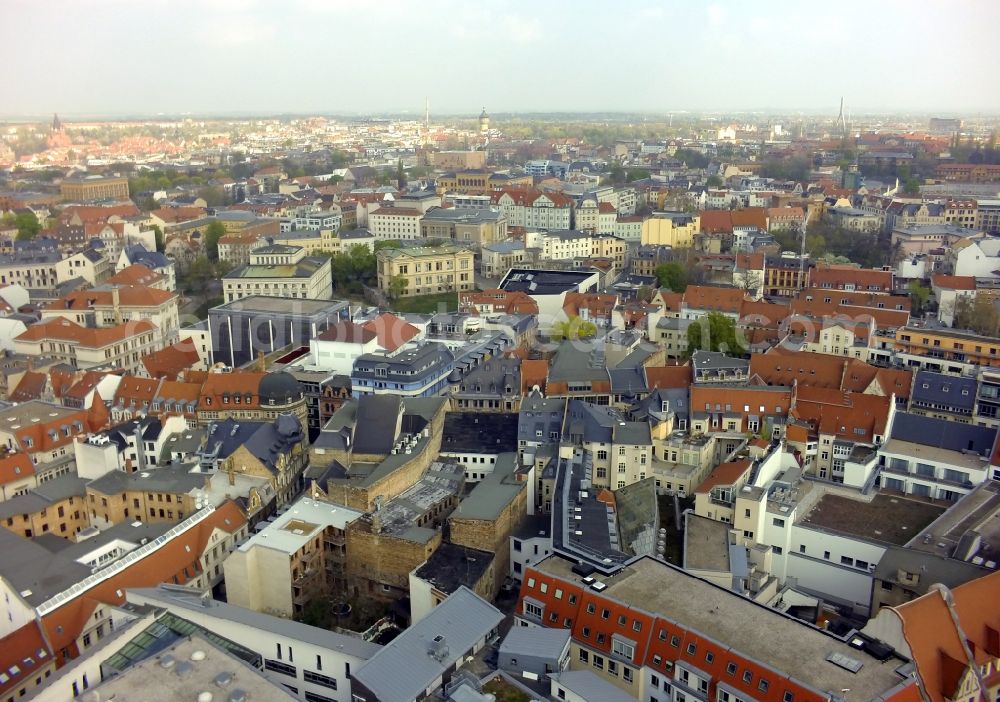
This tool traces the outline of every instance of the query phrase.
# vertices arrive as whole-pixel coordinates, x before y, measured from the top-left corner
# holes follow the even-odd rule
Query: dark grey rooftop
[[[555,295],[565,292],[578,291],[580,285],[594,274],[590,271],[539,270],[516,268],[511,268],[505,275],[498,287],[507,291],[519,291],[534,295]]]
[[[496,453],[517,451],[518,414],[509,413],[488,412],[448,412],[445,417],[440,452],[483,453]]]
[[[990,456],[997,434],[996,428],[979,426],[903,412],[897,412],[894,417],[889,438],[954,451],[971,451],[982,456]]]
[[[512,452],[499,455],[492,471],[476,484],[454,512],[451,518],[458,519],[481,520],[491,521],[497,519],[501,514],[526,487],[525,483],[517,480],[515,474],[517,466],[517,454]]]
[[[493,553],[450,543],[444,541],[427,561],[416,569],[416,575],[431,584],[438,590],[449,595],[463,586],[473,589],[488,570],[494,559]]]
[[[930,372],[921,370],[916,373],[912,387],[910,399],[911,405],[922,407],[931,407],[962,414],[971,414],[976,401],[977,383],[976,379]]]

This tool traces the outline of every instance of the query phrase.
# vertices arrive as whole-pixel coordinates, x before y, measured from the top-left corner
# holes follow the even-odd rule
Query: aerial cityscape
[[[565,702],[998,702],[1000,694],[1000,103],[994,52],[1000,5],[984,0],[917,6],[894,3],[575,3],[339,2],[11,0],[0,13],[8,70],[0,128],[0,702]]]

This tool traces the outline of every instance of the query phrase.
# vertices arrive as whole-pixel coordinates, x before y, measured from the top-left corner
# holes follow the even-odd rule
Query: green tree
[[[909,177],[904,180],[902,189],[904,194],[911,195],[919,195],[921,183],[920,179],[913,177]]]
[[[584,339],[588,339],[592,338],[596,335],[597,329],[596,325],[592,322],[582,319],[577,316],[573,316],[565,320],[558,322],[554,325],[550,336],[554,341]]]
[[[625,182],[626,178],[626,173],[623,167],[619,163],[615,163],[608,171],[607,173],[610,180],[613,184],[621,184]]]
[[[211,186],[202,188],[197,191],[197,196],[205,201],[207,207],[218,207],[226,204],[227,198],[223,188],[216,186]]]
[[[165,251],[165,242],[164,235],[161,228],[157,225],[154,225],[153,228],[154,233],[156,250],[161,253]]]
[[[30,211],[19,213],[15,216],[14,223],[18,231],[16,239],[21,241],[35,238],[41,229],[41,225],[34,213]]]
[[[983,295],[969,296],[964,295],[956,297],[952,308],[953,316],[953,328],[969,330],[981,335],[990,336],[1000,336],[1000,312],[990,297]]]
[[[930,295],[930,290],[922,285],[920,281],[914,280],[908,286],[908,292],[911,300],[912,310],[913,314],[921,314],[925,308]]]
[[[204,235],[204,243],[207,256],[209,261],[213,263],[219,261],[218,250],[218,240],[226,234],[226,230],[224,224],[220,221],[214,219],[206,228]]]
[[[706,183],[707,187],[713,188],[717,188],[723,186],[723,181],[721,177],[717,175],[712,175],[707,178]]]
[[[659,287],[664,288],[668,288],[674,292],[683,292],[686,288],[688,284],[688,278],[687,273],[683,266],[677,262],[668,262],[657,267],[655,271]]]
[[[185,274],[185,286],[188,292],[195,293],[199,293],[206,289],[208,281],[215,278],[215,268],[212,263],[206,256],[201,256],[192,261]]]
[[[388,283],[388,294],[391,299],[397,299],[403,295],[408,286],[408,280],[401,276],[392,276]]]
[[[650,171],[645,169],[629,169],[626,175],[626,182],[632,182],[638,180],[648,179],[650,176]]]
[[[746,354],[746,348],[742,336],[737,330],[735,320],[724,314],[717,312],[711,312],[699,319],[692,322],[688,328],[688,355],[693,354],[697,350],[704,350],[721,352],[734,356],[741,356]]]
[[[404,169],[402,158],[397,160],[397,171],[396,173],[397,189],[401,191],[405,190],[407,184],[406,173]]]

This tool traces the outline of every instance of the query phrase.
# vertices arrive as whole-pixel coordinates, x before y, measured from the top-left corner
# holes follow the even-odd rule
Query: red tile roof
[[[192,339],[188,337],[158,351],[155,351],[144,357],[143,362],[144,366],[151,377],[175,379],[184,371],[200,363],[200,357]]]
[[[744,292],[736,288],[693,285],[687,287],[683,295],[684,305],[689,308],[704,310],[736,313],[740,312],[745,296]]]
[[[227,501],[190,528],[120,571],[82,592],[43,617],[42,622],[47,638],[56,652],[66,648],[72,658],[79,654],[76,642],[98,605],[119,605],[123,603],[125,591],[130,588],[152,587],[164,583],[184,584],[201,574],[201,557],[208,545],[211,536],[217,529],[232,534],[246,525],[246,516],[235,502]]]
[[[362,326],[350,321],[340,321],[327,329],[317,336],[318,340],[358,344],[365,344],[377,338],[377,334],[372,330],[367,329]]]
[[[1000,600],[1000,572],[993,572],[953,588],[948,595],[953,603],[951,607],[942,590],[933,587],[927,594],[891,609],[901,619],[902,632],[910,651],[925,699],[931,702],[944,702],[962,697],[958,685],[967,672],[980,668],[1000,657]],[[997,672],[994,668],[987,683],[989,687],[996,687]],[[986,699],[986,691],[981,691],[973,699]]]
[[[0,460],[0,484],[4,485],[15,482],[34,475],[35,471],[34,464],[29,454],[23,453],[14,453],[8,455]]]
[[[31,621],[0,640],[0,669],[4,674],[5,681],[0,684],[0,697],[16,699],[16,691],[23,687],[31,688],[35,686],[33,678],[40,676],[43,669],[49,666],[54,660],[52,649],[45,640],[42,630],[37,621]]]
[[[114,299],[114,292],[110,289],[87,289],[73,292],[48,304],[46,308],[52,310],[80,310],[85,311],[95,306],[112,306]],[[115,288],[118,292],[119,305],[130,307],[135,306],[152,307],[162,305],[177,297],[175,293],[140,285],[125,285],[119,284]]]
[[[976,290],[976,281],[974,276],[960,276],[936,274],[931,277],[932,286],[950,290]]]
[[[47,340],[63,341],[90,348],[100,348],[155,330],[157,326],[148,320],[138,320],[111,327],[101,328],[84,327],[64,317],[54,317],[34,324],[16,338],[16,340],[32,342]]]
[[[695,490],[696,493],[709,493],[714,487],[722,485],[732,485],[739,481],[741,477],[748,473],[752,462],[748,459],[742,459],[740,460],[723,463],[717,466],[701,484]]]
[[[23,402],[35,399],[40,399],[45,389],[48,377],[45,373],[32,371],[26,371],[17,386],[10,394],[8,399],[13,402]]]
[[[374,319],[367,322],[362,325],[365,330],[376,332],[379,346],[392,352],[419,335],[420,331],[417,327],[390,313],[383,313]]]
[[[162,275],[153,271],[147,267],[141,264],[132,264],[107,279],[104,283],[112,285],[125,285],[150,286],[163,279]]]
[[[807,422],[820,433],[834,435],[839,438],[856,442],[873,443],[876,435],[885,435],[891,404],[891,397],[848,392],[840,390],[799,385],[796,390],[794,408],[790,416]]]
[[[647,386],[651,390],[657,388],[668,389],[685,388],[691,385],[692,379],[692,371],[689,365],[682,365],[678,366],[648,366],[644,368]]]

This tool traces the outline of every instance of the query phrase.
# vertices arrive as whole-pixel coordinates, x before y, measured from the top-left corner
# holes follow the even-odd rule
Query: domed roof
[[[299,399],[302,393],[299,382],[287,372],[280,371],[266,374],[260,382],[259,393],[261,404],[284,404]]]

